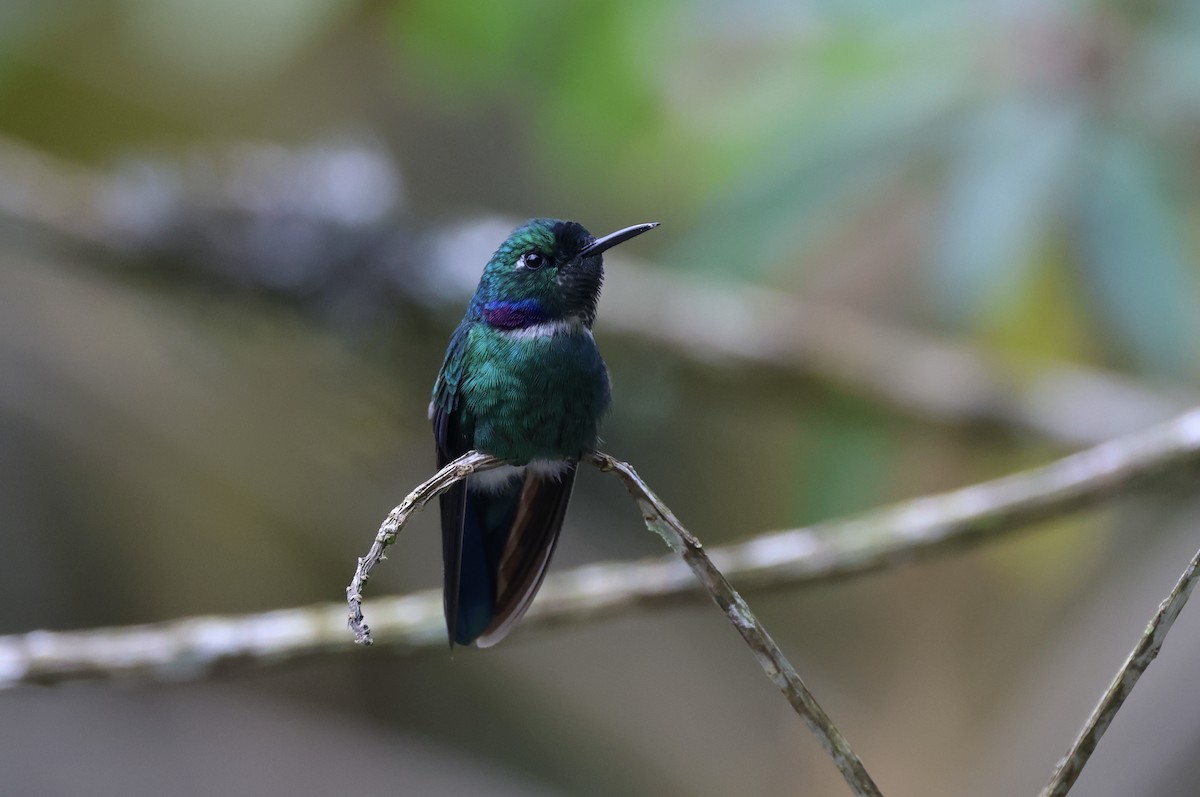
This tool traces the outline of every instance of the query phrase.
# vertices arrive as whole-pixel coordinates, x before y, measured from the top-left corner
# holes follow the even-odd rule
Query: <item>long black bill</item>
[[[613,247],[659,226],[659,222],[651,222],[627,227],[597,239],[582,249],[579,253],[579,257],[585,257],[596,256]]]

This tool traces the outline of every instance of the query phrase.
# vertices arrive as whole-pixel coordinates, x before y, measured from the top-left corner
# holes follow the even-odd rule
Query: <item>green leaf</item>
[[[944,212],[932,256],[934,291],[942,317],[961,324],[977,319],[987,306],[1014,300],[1029,272],[1029,264],[1045,226],[1064,190],[1081,129],[1078,107],[1015,97],[986,105],[966,124],[962,146],[950,173]]]
[[[796,454],[797,482],[791,509],[796,524],[818,521],[857,511],[877,500],[889,485],[889,474],[895,463],[898,451],[894,435],[881,416],[872,408],[849,403],[830,407],[813,415],[805,416]]]
[[[760,159],[765,163],[734,187],[722,189],[721,198],[706,210],[688,238],[669,257],[670,261],[688,269],[729,274],[742,278],[759,276],[782,261],[794,268],[796,255],[833,224],[851,216],[860,203],[891,185],[910,165],[912,154],[926,142],[936,117],[958,98],[959,85],[955,82],[918,80],[902,86],[876,83],[859,92],[825,122],[793,138],[785,148]]]
[[[1197,362],[1197,284],[1195,264],[1186,253],[1178,220],[1150,153],[1141,142],[1121,133],[1108,133],[1097,140],[1091,152],[1092,162],[1088,177],[1081,182],[1078,203],[1077,242],[1089,282],[1103,315],[1098,322],[1105,343],[1127,351],[1143,368],[1163,376],[1180,377],[1194,373]]]

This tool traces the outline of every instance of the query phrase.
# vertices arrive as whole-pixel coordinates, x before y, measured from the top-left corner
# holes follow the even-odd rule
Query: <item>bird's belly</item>
[[[565,460],[549,460],[541,459],[531,461],[524,465],[504,465],[488,470],[475,473],[468,479],[468,488],[474,492],[491,493],[501,492],[511,482],[528,474],[559,480],[570,464]]]
[[[533,460],[555,461],[578,457],[584,449],[595,445],[599,422],[609,404],[609,385],[607,371],[589,332],[534,338],[503,339],[489,365],[478,370],[471,386],[469,399],[475,422],[475,447],[498,457],[524,463]]]

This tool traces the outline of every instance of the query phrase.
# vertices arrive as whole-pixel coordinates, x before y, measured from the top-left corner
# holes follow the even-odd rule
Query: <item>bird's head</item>
[[[552,219],[534,219],[514,230],[496,251],[488,262],[471,306],[471,312],[491,325],[506,328],[518,328],[550,321],[577,319],[589,328],[593,323],[603,278],[602,252],[655,227],[658,223],[640,224],[597,238],[577,222]]]

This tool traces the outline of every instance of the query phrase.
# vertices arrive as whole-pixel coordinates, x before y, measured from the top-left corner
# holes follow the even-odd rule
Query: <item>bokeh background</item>
[[[762,290],[861,320],[868,338],[898,330],[974,352],[1017,394],[1049,373],[1071,386],[1046,424],[1009,423],[989,411],[940,413],[837,377],[839,336],[818,340],[819,364],[798,368],[767,346],[738,362],[604,326],[618,294],[607,294],[596,330],[616,387],[605,447],[631,462],[710,546],[999,475],[1166,416],[1199,388],[1200,6],[1191,0],[810,2],[323,0],[3,0],[0,4],[0,632],[77,628],[336,601],[383,514],[433,467],[425,404],[446,343],[485,258],[511,225],[535,214],[578,219],[597,233],[652,219],[664,226],[607,259],[615,291],[623,268],[715,292]],[[86,794],[722,795],[845,794],[837,773],[715,608],[701,602],[512,637],[496,649],[402,657],[382,647],[277,666],[230,669],[199,683],[32,687],[0,694],[0,793],[33,797]],[[1197,543],[1194,475],[975,550],[845,582],[748,596],[890,796],[1035,794]],[[1200,611],[1186,613],[1077,787],[1085,795],[1194,795],[1200,764]],[[615,481],[583,472],[555,567],[660,553]],[[409,528],[371,590],[404,592],[440,583],[438,532],[431,512]],[[975,401],[900,352],[884,380],[918,382],[954,407]],[[727,324],[720,300],[689,307],[686,291],[667,291],[661,309],[702,324]]]

